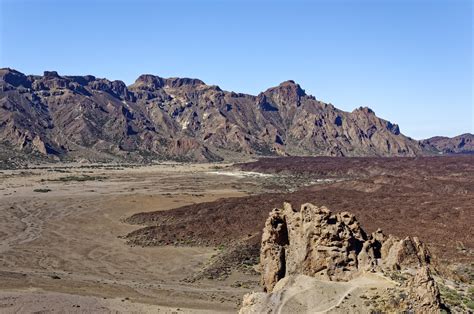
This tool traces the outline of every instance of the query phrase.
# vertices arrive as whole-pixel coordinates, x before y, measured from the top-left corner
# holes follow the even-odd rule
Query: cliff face
[[[339,156],[412,156],[420,154],[422,150],[417,142],[402,135],[397,125],[379,118],[368,108],[360,108],[350,112],[344,112],[309,95],[295,82],[287,81],[256,96],[224,91],[217,86],[210,86],[197,79],[181,78],[163,78],[152,75],[142,75],[131,86],[126,86],[123,82],[97,78],[93,76],[61,76],[54,72],[45,72],[43,76],[25,75],[17,71],[8,68],[0,70],[0,142],[21,153],[35,153],[70,158],[104,159],[111,158],[149,158],[203,160],[217,160],[230,157],[256,155],[316,155]]]

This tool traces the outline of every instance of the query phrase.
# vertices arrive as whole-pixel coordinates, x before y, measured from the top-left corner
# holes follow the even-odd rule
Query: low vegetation
[[[38,188],[40,189],[35,189],[32,191],[39,193],[46,193],[51,191],[51,189],[47,188]]]
[[[59,177],[61,178],[53,179],[43,179],[40,181],[45,182],[43,181],[61,182],[68,182],[75,181],[79,182],[88,181],[101,181],[107,178],[108,177],[102,176],[92,176],[86,175],[78,176],[72,175],[74,176]]]
[[[474,310],[474,287],[469,287],[467,291],[463,291],[459,289],[457,290],[451,288],[443,284],[440,288],[441,296],[444,303],[454,312],[469,312]]]

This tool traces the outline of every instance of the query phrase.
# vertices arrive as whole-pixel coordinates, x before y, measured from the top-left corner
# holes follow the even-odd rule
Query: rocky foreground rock
[[[292,299],[284,296],[295,289],[293,285],[318,279],[304,291],[309,291],[319,283],[330,282],[345,282],[348,286],[352,282],[361,289],[364,285],[357,284],[366,274],[375,274],[387,281],[387,287],[395,281],[387,279],[390,276],[404,278],[403,281],[389,289],[395,289],[403,297],[399,300],[393,300],[384,305],[394,310],[413,310],[417,312],[438,312],[441,307],[440,294],[437,286],[431,275],[430,266],[430,253],[424,244],[416,237],[408,237],[400,239],[391,235],[385,236],[380,229],[368,236],[354,216],[347,212],[333,214],[326,208],[308,204],[302,205],[300,210],[294,210],[290,204],[285,203],[282,209],[274,209],[267,220],[263,232],[260,258],[261,284],[265,293],[248,294],[244,298],[241,313],[276,312],[284,304],[295,303],[295,291]],[[319,298],[317,294],[310,297],[301,297],[298,306],[292,304],[291,311],[304,312],[311,300]]]

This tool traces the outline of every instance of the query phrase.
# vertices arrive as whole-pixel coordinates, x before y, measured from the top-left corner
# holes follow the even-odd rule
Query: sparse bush
[[[52,181],[67,182],[76,181],[80,182],[87,181],[100,181],[104,179],[106,179],[106,177],[100,176],[94,176],[85,175],[81,176],[73,176],[61,177],[57,179],[50,179],[46,181]]]
[[[51,189],[47,188],[38,188],[40,189],[35,189],[32,191],[39,193],[46,193],[51,191]]]

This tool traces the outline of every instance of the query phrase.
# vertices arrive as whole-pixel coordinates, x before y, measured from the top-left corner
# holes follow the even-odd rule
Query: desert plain
[[[446,303],[462,303],[458,309],[467,309],[473,293],[473,258],[474,156],[456,156],[451,157],[401,158],[272,158],[240,164],[216,163],[166,163],[147,165],[115,164],[59,164],[33,165],[20,169],[0,170],[0,313],[38,312],[43,313],[71,312],[200,313],[238,311],[245,293],[259,291],[258,254],[262,228],[270,210],[285,201],[298,205],[307,202],[327,206],[336,212],[352,211],[367,230],[372,231],[380,227],[385,231],[401,236],[417,236],[427,244],[434,257],[443,299]],[[371,295],[388,293],[397,283],[374,275],[343,283],[314,281],[310,287],[320,292],[316,312],[340,312],[362,306],[368,309],[377,309],[377,302],[366,301]],[[314,290],[303,289],[309,283],[301,283],[302,290],[285,300],[286,310],[298,311],[293,302],[299,298],[310,298]]]
[[[246,195],[246,190],[255,184],[253,178],[215,174],[216,165],[165,164],[145,167],[73,166],[36,167],[37,169],[3,171],[1,175],[1,208],[0,285],[1,291],[0,312],[42,311],[98,311],[102,310],[137,311],[160,310],[164,312],[180,309],[227,311],[234,308],[245,289],[228,287],[219,282],[187,284],[182,281],[191,275],[216,252],[216,248],[206,247],[178,247],[170,246],[154,248],[131,247],[120,237],[137,228],[121,221],[126,217],[139,212],[162,210],[227,197],[236,197]]]

